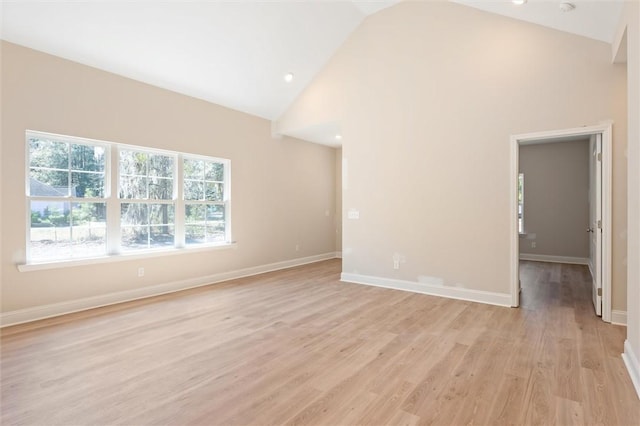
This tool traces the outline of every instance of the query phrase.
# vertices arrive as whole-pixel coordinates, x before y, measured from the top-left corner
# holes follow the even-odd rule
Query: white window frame
[[[196,251],[232,247],[236,245],[232,240],[231,223],[231,163],[229,159],[145,147],[30,130],[25,133],[25,172],[26,240],[25,261],[18,264],[18,270],[25,271],[47,269],[107,262],[137,258],[161,256],[173,254],[192,253]],[[31,204],[32,200],[69,203],[80,202],[101,202],[106,204],[106,249],[104,256],[90,257],[73,257],[57,259],[35,260],[31,259]],[[34,137],[69,143],[99,146],[105,149],[105,167],[104,198],[67,196],[59,197],[30,196],[30,148],[29,139]],[[193,244],[185,247],[185,203],[183,191],[183,162],[185,158],[224,163],[223,202],[212,202],[202,201],[203,204],[212,203],[225,204],[225,242],[220,242]],[[174,158],[173,173],[173,196],[172,200],[138,199],[120,198],[120,150],[126,150],[171,156]],[[162,247],[132,250],[121,250],[121,226],[120,219],[122,203],[138,203],[161,204],[172,204],[174,208],[174,245],[170,247]]]
[[[111,159],[109,144],[101,141],[96,141],[83,138],[32,131],[26,131],[25,134],[25,192],[26,212],[27,216],[26,221],[26,258],[27,264],[32,263],[30,258],[31,254],[31,201],[38,201],[60,203],[68,203],[72,211],[73,203],[104,203],[107,207],[107,218],[108,216],[108,205],[107,201],[111,194],[110,175],[110,171],[109,166]],[[87,145],[101,147],[104,149],[105,162],[104,169],[104,186],[103,197],[77,197],[69,192],[65,197],[44,196],[30,195],[30,175],[31,166],[30,145],[29,138],[41,138],[61,143]],[[72,261],[85,259],[88,257],[74,257],[72,249],[72,256],[65,258],[40,260],[35,263],[46,263]],[[69,156],[68,165],[66,170],[69,174],[68,184],[69,190],[71,187],[71,156]],[[110,231],[107,222],[105,233],[105,250],[108,250],[108,244]],[[73,215],[70,214],[70,235],[73,239]]]
[[[177,209],[178,192],[178,181],[182,178],[178,176],[178,169],[177,164],[182,153],[120,144],[116,146],[116,161],[112,162],[112,167],[117,168],[116,176],[117,180],[116,190],[114,196],[118,202],[118,222],[121,218],[121,209],[123,204],[165,204],[174,206],[174,242],[173,247],[150,247],[145,249],[123,250],[121,244],[123,224],[118,223],[118,241],[113,241],[114,249],[115,254],[136,253],[151,251],[157,251],[180,247],[177,243],[178,236],[177,235],[176,225],[177,219],[175,213]],[[121,151],[130,151],[154,155],[161,155],[173,158],[173,168],[172,172],[173,188],[173,195],[171,199],[150,199],[147,192],[147,198],[120,198],[121,191],[120,156]],[[146,227],[150,228],[153,225],[147,224]],[[149,175],[147,170],[146,178],[148,179]]]
[[[182,154],[180,157],[181,176],[182,178],[180,188],[181,193],[179,198],[181,202],[180,209],[181,215],[184,216],[185,210],[187,204],[200,204],[204,205],[211,204],[220,204],[224,206],[225,224],[225,241],[231,241],[231,216],[230,177],[230,160],[225,159],[198,155]],[[185,159],[194,160],[198,160],[221,163],[224,165],[223,181],[223,201],[196,200],[185,200],[183,191],[184,189],[184,172],[182,169]],[[182,245],[186,246],[184,229],[182,235]],[[186,224],[183,217],[181,225],[185,226]],[[196,244],[188,247],[196,247],[200,244]],[[205,194],[206,192],[206,183],[205,185]]]

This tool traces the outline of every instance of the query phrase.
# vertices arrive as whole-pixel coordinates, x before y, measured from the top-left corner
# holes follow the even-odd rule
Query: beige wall
[[[585,258],[589,258],[589,234],[585,232],[589,225],[589,139],[579,141],[527,145],[521,146],[519,152],[519,172],[524,174],[524,222],[526,237],[520,239],[520,253]],[[537,247],[532,247],[533,241]]]
[[[628,158],[630,170],[632,174],[629,180],[629,206],[628,214],[631,224],[629,231],[628,279],[632,284],[628,292],[629,306],[628,325],[629,325],[627,337],[636,359],[635,371],[639,374],[636,378],[636,389],[640,397],[640,343],[640,3],[632,2],[624,9],[630,20],[628,35],[628,68],[629,82],[628,97],[630,146]]]
[[[285,133],[321,122],[340,121],[343,138],[343,157],[348,163],[348,185],[343,194],[344,210],[359,209],[360,219],[343,221],[343,272],[415,282],[429,276],[448,286],[508,294],[510,290],[510,214],[509,135],[597,124],[606,119],[614,119],[613,161],[615,169],[624,171],[626,138],[625,110],[625,66],[610,64],[610,45],[446,2],[404,2],[368,17],[330,61],[326,67],[279,121],[279,130]],[[619,213],[626,211],[624,180],[614,178],[613,199],[613,309],[626,310],[625,225]],[[399,270],[393,270],[393,256],[397,253],[405,256]]]
[[[338,148],[336,151],[336,165],[335,163],[336,171],[336,208],[335,212],[336,224],[336,252],[342,252],[342,149]]]
[[[4,42],[2,46],[2,250],[2,312],[57,303],[229,271],[324,253],[335,251],[335,149],[287,138],[272,139],[269,121]],[[232,163],[232,222],[237,248],[43,271],[17,272],[15,262],[24,259],[26,218],[24,191],[26,129],[229,158]],[[146,277],[137,278],[136,271],[139,266],[145,267]]]
[[[628,231],[627,235],[628,245],[627,279],[629,283],[627,297],[628,301],[627,310],[627,342],[625,342],[625,354],[627,362],[635,362],[636,380],[636,389],[640,397],[640,329],[640,3],[636,1],[626,1],[622,14],[617,39],[614,45],[614,54],[626,29],[627,62],[626,62],[628,79],[627,90],[628,132],[629,137],[628,148]]]

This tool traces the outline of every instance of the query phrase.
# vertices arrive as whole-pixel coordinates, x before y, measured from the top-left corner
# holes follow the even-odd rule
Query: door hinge
[[[601,297],[602,295],[602,288],[598,288],[597,291],[597,296]]]
[[[597,155],[597,159],[598,161],[602,161],[602,153],[598,153]]]
[[[598,229],[602,229],[602,223],[600,219],[599,221],[598,219],[597,224]]]

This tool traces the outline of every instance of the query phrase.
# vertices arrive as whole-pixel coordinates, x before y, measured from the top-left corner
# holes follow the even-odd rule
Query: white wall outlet
[[[348,219],[359,219],[359,211],[355,209],[350,209],[348,212]]]
[[[401,254],[395,252],[392,258],[393,260],[393,269],[398,270],[400,267],[400,263],[405,263],[405,256]]]
[[[138,270],[138,277],[143,277],[145,275],[145,271],[144,267],[139,267]]]
[[[531,242],[531,247],[534,248],[536,248],[536,242],[534,241]]]

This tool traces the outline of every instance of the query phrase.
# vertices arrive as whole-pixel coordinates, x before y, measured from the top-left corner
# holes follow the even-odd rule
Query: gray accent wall
[[[520,237],[520,253],[527,254],[583,258],[589,258],[589,235],[586,231],[589,226],[589,139],[576,141],[548,143],[520,146],[519,158],[520,173],[524,173],[524,228],[526,235]]]

